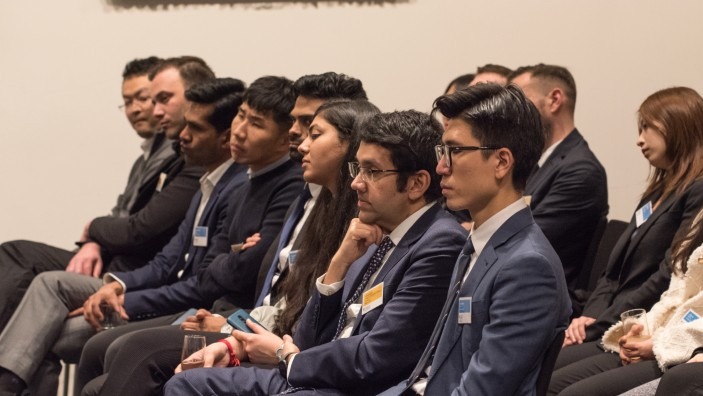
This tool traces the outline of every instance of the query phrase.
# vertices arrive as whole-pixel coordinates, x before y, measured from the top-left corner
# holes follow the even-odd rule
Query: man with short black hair
[[[150,93],[153,88],[148,76],[156,67],[163,67],[162,60],[154,57],[143,59],[135,59],[126,65],[123,73],[122,92],[125,115],[136,132],[145,139],[142,145],[143,153],[133,165],[124,193],[120,195],[111,215],[94,218],[86,224],[78,243],[80,248],[74,252],[31,241],[14,241],[0,245],[0,266],[4,275],[0,281],[0,330],[4,328],[36,274],[52,270],[64,270],[98,277],[106,270],[128,271],[143,266],[161,250],[176,233],[185,215],[192,197],[198,189],[198,178],[204,173],[201,167],[187,166],[172,148],[173,139],[177,139],[180,130],[171,131],[168,136],[158,127],[159,118],[155,113]],[[173,86],[189,84],[193,81],[182,81],[178,75],[165,82]]]
[[[496,64],[486,64],[486,65],[478,67],[474,77],[468,85],[473,86],[480,83],[495,83],[504,86],[508,84],[508,77],[512,71],[508,68],[504,66]]]
[[[576,98],[576,84],[570,72],[562,66],[539,64],[519,68],[510,76],[511,82],[521,88],[527,97],[537,108],[540,114],[545,141],[542,154],[527,183],[524,193],[535,220],[560,257],[571,296],[575,316],[579,316],[587,295],[577,298],[577,288],[587,286],[577,284],[582,273],[588,274],[590,269],[584,267],[589,247],[599,226],[605,224],[608,211],[608,201],[606,172],[579,131],[575,128],[574,117]]]
[[[31,385],[33,394],[48,394],[57,388],[57,377],[60,370],[59,359],[75,361],[87,339],[100,329],[103,312],[100,305],[109,305],[125,320],[136,321],[176,313],[199,301],[199,295],[193,292],[197,273],[203,264],[205,256],[216,246],[215,237],[226,230],[225,221],[230,197],[245,180],[244,168],[233,164],[229,154],[229,123],[234,117],[241,102],[242,81],[232,79],[217,79],[193,85],[184,93],[188,101],[185,116],[185,127],[180,134],[182,151],[187,162],[206,168],[207,172],[200,180],[201,189],[194,197],[176,236],[145,266],[134,271],[106,273],[102,280],[83,275],[60,271],[45,272],[37,276],[5,329],[0,335],[0,391],[21,392],[25,385]]]
[[[367,98],[361,81],[355,78],[334,72],[328,72],[316,75],[306,75],[299,78],[294,85],[298,96],[291,114],[293,122],[289,132],[291,156],[297,159],[301,158],[297,148],[300,143],[307,138],[314,113],[321,104],[333,99],[347,99],[354,100]]]
[[[437,172],[441,175],[442,192],[450,209],[468,209],[473,219],[471,234],[456,265],[442,315],[422,356],[409,379],[384,394],[469,395],[534,395],[541,362],[548,347],[566,328],[571,310],[562,268],[558,257],[534,221],[522,195],[529,173],[539,157],[544,143],[538,112],[516,86],[504,88],[496,84],[481,84],[436,99],[434,111],[438,111],[448,120],[441,145],[437,146]]]
[[[294,344],[290,336],[284,336],[279,355],[280,369],[269,369],[245,367],[188,370],[172,378],[165,387],[165,395],[206,394],[275,394],[293,387],[313,388],[326,394],[374,394],[407,376],[428,338],[445,297],[452,267],[466,236],[465,231],[436,203],[441,193],[438,178],[433,170],[435,163],[433,148],[439,141],[441,126],[426,114],[412,111],[375,115],[365,126],[356,158],[349,168],[354,180],[351,185],[358,195],[359,217],[353,220],[340,247],[330,262],[327,272],[317,280],[317,288],[299,320]],[[207,347],[218,367],[226,367],[231,355],[223,342]]]

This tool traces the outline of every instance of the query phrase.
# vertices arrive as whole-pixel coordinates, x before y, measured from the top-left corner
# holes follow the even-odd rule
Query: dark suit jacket
[[[184,218],[193,195],[199,190],[199,179],[204,171],[201,167],[187,166],[182,158],[174,154],[160,164],[162,165],[150,175],[139,188],[137,197],[131,209],[131,214],[127,217],[104,216],[93,219],[89,229],[89,239],[98,243],[102,249],[103,259],[110,269],[125,271],[143,266],[159,252],[177,232],[179,225]],[[156,191],[162,173],[166,175],[161,191]],[[160,144],[172,144],[171,140],[165,139]]]
[[[604,273],[599,279],[596,287],[587,302],[582,315],[598,319],[595,323],[586,329],[586,341],[598,340],[608,328],[619,320],[620,313],[633,308],[650,309],[668,287],[670,276],[665,257],[669,254],[668,250],[674,237],[678,230],[688,231],[692,221],[703,205],[703,179],[698,179],[681,194],[670,196],[660,204],[647,221],[637,228],[634,214],[630,223],[614,247]],[[638,205],[638,209],[648,202],[656,203],[661,193],[656,193],[643,199]]]
[[[215,187],[201,215],[199,225],[208,227],[208,243],[206,247],[197,247],[192,244],[193,225],[202,194],[199,190],[193,198],[186,217],[180,225],[178,233],[148,265],[133,271],[111,273],[116,277],[123,281],[127,289],[124,306],[131,320],[141,320],[178,312],[193,306],[200,306],[200,298],[195,287],[197,270],[202,265],[207,252],[216,248],[214,240],[218,234],[226,232],[226,217],[227,209],[232,202],[232,195],[246,180],[245,167],[234,163],[224,174]],[[180,278],[177,274],[182,271]]]
[[[226,301],[218,305],[222,307],[233,306],[241,308],[252,308],[254,304],[256,283],[257,276],[264,256],[283,225],[283,220],[288,208],[300,193],[304,185],[301,169],[299,163],[289,160],[278,167],[262,175],[255,177],[238,190],[228,211],[228,220],[229,232],[217,236],[213,242],[216,248],[208,253],[205,266],[198,273],[198,291],[204,297],[201,306],[209,306],[220,297]],[[244,242],[246,238],[258,232],[262,238],[254,247],[238,252],[232,252],[231,245]]]
[[[599,222],[605,221],[608,211],[607,179],[605,171],[578,130],[573,130],[555,149],[540,169],[531,175],[526,186],[525,195],[531,196],[531,208],[534,220],[541,229],[559,256],[562,263],[569,288],[574,289],[590,244]]]
[[[458,310],[450,310],[432,363],[425,395],[534,395],[537,377],[544,353],[557,333],[566,329],[571,311],[566,285],[558,257],[526,208],[515,214],[498,229],[485,246],[460,290],[460,297],[472,297],[471,324],[457,324]],[[462,276],[455,271],[452,280],[452,285]]]
[[[376,248],[370,248],[367,254],[352,264],[346,276],[344,289],[330,296],[324,296],[315,290],[302,315],[295,336],[295,342],[303,351],[294,358],[288,380],[292,386],[323,388],[335,388],[346,393],[373,394],[407,378],[424,349],[445,300],[453,266],[466,239],[466,231],[436,203],[417,220],[395,248],[371,286],[383,282],[383,305],[357,317],[350,337],[330,342],[337,326],[343,303],[358,284]]]

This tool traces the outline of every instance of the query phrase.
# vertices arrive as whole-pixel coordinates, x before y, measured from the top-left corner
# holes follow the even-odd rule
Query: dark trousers
[[[59,270],[64,270],[73,256],[73,252],[36,242],[20,240],[3,243],[0,247],[0,295],[0,331],[4,329],[22,299],[34,277],[38,274],[46,271]]]
[[[145,395],[160,394],[164,383],[174,375],[173,371],[180,362],[184,334],[205,334],[208,344],[228,336],[220,333],[197,332],[180,330],[179,326],[169,326],[179,315],[170,316],[133,323],[97,334],[84,347],[77,373],[76,395]]]
[[[703,363],[688,363],[678,365],[666,371],[662,377],[656,392],[656,396],[662,396],[679,395],[684,396],[703,395]]]
[[[611,395],[615,396],[640,385],[660,377],[662,373],[655,360],[647,360],[625,366],[622,365],[618,354],[603,351],[598,342],[592,342],[569,347],[561,351],[550,383],[548,395],[597,395],[604,396]]]

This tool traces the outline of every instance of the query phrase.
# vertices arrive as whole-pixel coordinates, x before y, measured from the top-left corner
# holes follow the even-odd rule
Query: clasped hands
[[[643,338],[641,334],[643,330],[643,326],[638,324],[634,324],[628,333],[619,339],[620,351],[619,353],[622,364],[627,365],[643,360],[650,360],[654,359],[652,337]]]
[[[278,363],[276,352],[279,347],[283,344],[283,355],[293,352],[299,352],[298,347],[293,343],[292,339],[289,335],[285,335],[281,338],[248,319],[245,324],[255,333],[248,333],[237,330],[233,331],[231,336],[226,338],[232,346],[237,358],[241,361],[249,361],[253,363],[274,365]],[[206,347],[204,353],[204,367],[227,367],[229,360],[229,352],[227,346],[221,342],[215,342]],[[175,371],[177,374],[183,370],[180,364]],[[204,352],[196,352],[199,354]]]

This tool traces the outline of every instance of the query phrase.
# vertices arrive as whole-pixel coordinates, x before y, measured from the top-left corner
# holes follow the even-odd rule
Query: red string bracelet
[[[227,367],[231,367],[240,366],[240,362],[238,358],[237,360],[236,354],[234,351],[234,349],[231,344],[227,339],[221,339],[217,341],[223,343],[227,346],[229,353],[230,359]]]

